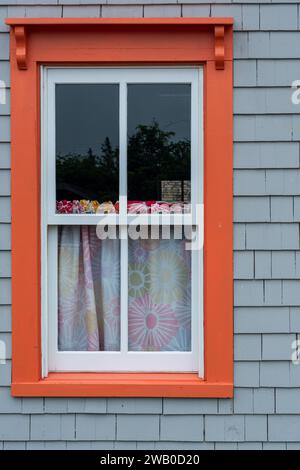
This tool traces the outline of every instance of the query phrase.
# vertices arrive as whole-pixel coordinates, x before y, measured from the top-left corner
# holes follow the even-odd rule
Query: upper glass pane
[[[129,84],[128,90],[128,213],[161,213],[190,211],[191,191],[191,84]]]
[[[115,204],[119,197],[119,86],[115,84],[56,84],[56,188],[57,212],[66,214],[71,213],[106,213],[115,211]]]

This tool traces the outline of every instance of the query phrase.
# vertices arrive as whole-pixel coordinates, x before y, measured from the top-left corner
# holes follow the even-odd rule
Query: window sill
[[[150,373],[145,374],[143,373],[104,373],[100,374],[94,373],[51,373],[47,378],[34,382],[14,382],[12,385],[12,396],[26,396],[45,397],[49,396],[64,397],[175,397],[198,398],[202,397],[229,398],[233,396],[233,384],[220,382],[208,382],[199,378],[196,373],[180,374],[166,373],[162,374]]]

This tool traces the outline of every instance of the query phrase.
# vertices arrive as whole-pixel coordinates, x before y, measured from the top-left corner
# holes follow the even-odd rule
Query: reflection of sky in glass
[[[118,85],[106,84],[58,84],[56,87],[56,154],[66,155],[70,153],[86,155],[90,147],[94,154],[99,156],[101,153],[101,147],[106,137],[109,137],[111,143],[114,148],[118,146],[119,136],[119,89]]]
[[[184,140],[190,140],[191,92],[190,84],[133,84],[128,86],[128,134],[129,136],[134,134],[138,125],[151,125],[154,120],[158,123],[161,130],[175,133],[171,140],[175,141]]]
[[[95,155],[100,155],[100,150],[105,138],[109,137],[113,149],[118,146],[119,136],[119,98],[118,85],[106,84],[56,84],[56,153],[63,155],[71,153],[78,154],[86,154],[90,147]],[[154,120],[158,123],[161,130],[175,132],[175,136],[170,139],[176,141],[185,139],[190,140],[190,85],[180,84],[141,84],[128,86],[129,107],[128,114],[128,135],[134,134],[139,124],[150,125]]]

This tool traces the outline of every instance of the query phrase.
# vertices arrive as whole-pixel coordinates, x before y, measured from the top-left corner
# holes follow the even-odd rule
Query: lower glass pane
[[[58,350],[63,351],[118,351],[120,347],[120,251],[119,240],[112,239],[100,240],[96,234],[96,226],[59,226],[58,231]]]
[[[129,240],[129,246],[128,261],[129,265],[128,284],[129,291],[128,320],[128,339],[130,351],[191,351],[191,251],[186,249],[186,240],[173,238],[167,239]]]

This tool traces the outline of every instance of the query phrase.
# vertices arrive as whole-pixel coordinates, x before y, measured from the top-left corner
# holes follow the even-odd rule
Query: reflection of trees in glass
[[[57,191],[57,200],[68,199],[96,199],[100,201],[109,201],[107,200],[117,201],[119,196],[119,172],[118,168],[119,162],[118,156],[120,152],[118,148],[113,149],[111,145],[108,136],[101,146],[101,156],[94,155],[91,148],[88,150],[87,155],[73,154],[63,155],[65,156],[58,155],[56,159]]]
[[[161,200],[162,182],[175,181],[181,183],[180,200],[184,201],[184,192],[185,182],[190,180],[190,142],[187,140],[173,141],[174,133],[161,130],[155,121],[150,125],[141,125],[137,127],[136,132],[128,138],[128,200]],[[112,148],[109,138],[107,137],[101,147],[101,155],[97,157],[90,148],[87,155],[79,155],[71,154],[63,156],[58,155],[56,162],[57,184],[57,199],[96,199],[100,202],[111,200],[115,202],[118,198],[119,177],[118,148]]]
[[[176,141],[178,142],[171,141],[175,134],[174,132],[167,132],[160,129],[158,123],[154,121],[152,125],[139,125],[135,134],[129,137],[128,144],[128,198],[135,200],[161,200],[162,181],[181,181],[181,199],[183,202],[184,194],[184,181],[190,180],[190,141],[186,140]]]

